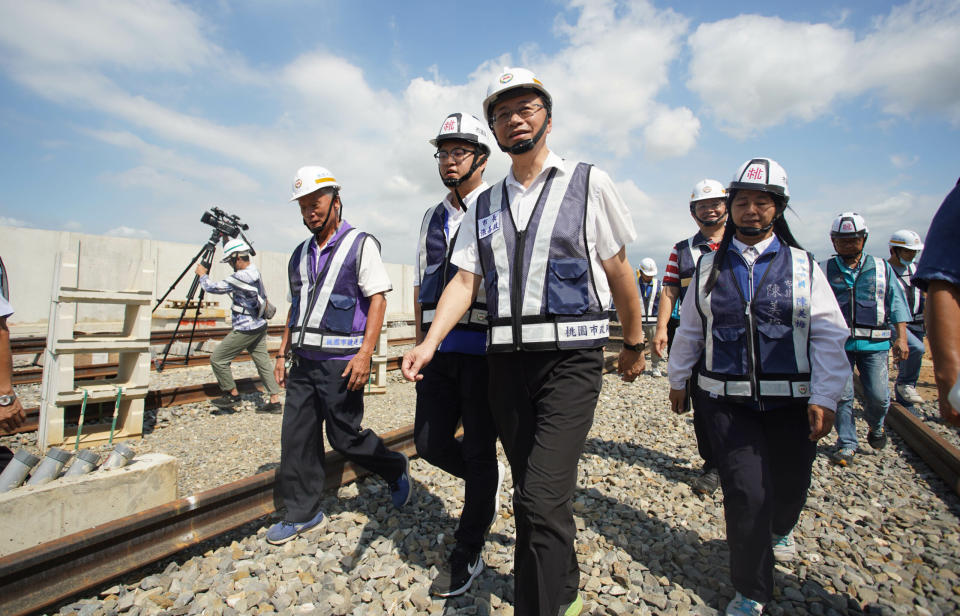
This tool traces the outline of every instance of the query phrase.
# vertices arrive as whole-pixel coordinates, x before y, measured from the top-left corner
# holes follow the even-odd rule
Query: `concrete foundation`
[[[0,557],[98,525],[173,501],[177,496],[177,460],[165,454],[142,454],[126,467],[74,477],[63,477],[45,485],[21,487],[0,495]]]

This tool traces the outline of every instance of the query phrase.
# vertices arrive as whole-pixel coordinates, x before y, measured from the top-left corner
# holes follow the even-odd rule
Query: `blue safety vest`
[[[681,306],[687,290],[693,278],[698,260],[701,255],[712,252],[709,241],[698,231],[694,236],[676,243],[674,247],[677,254],[677,277],[680,282],[679,294],[671,315],[672,318],[679,319]]]
[[[357,353],[363,343],[369,299],[361,295],[358,281],[361,251],[368,234],[350,227],[337,240],[317,278],[311,284],[309,251],[313,238],[304,241],[294,252],[289,262],[288,273],[291,294],[293,298],[289,323],[293,348],[345,355]]]
[[[850,331],[850,339],[855,340],[882,341],[891,339],[889,316],[886,312],[886,297],[889,273],[887,263],[880,258],[864,255],[860,269],[855,275],[853,285],[849,285],[839,263],[839,257],[830,258],[826,263],[825,272],[829,283],[836,297]]]
[[[923,330],[925,326],[924,319],[924,308],[925,302],[924,293],[913,284],[913,277],[916,272],[917,267],[915,263],[911,263],[906,266],[902,274],[896,272],[891,264],[891,268],[896,276],[904,292],[908,307],[911,313],[911,320],[908,325],[913,329]]]
[[[730,247],[719,272],[715,286],[708,295],[705,291],[705,284],[717,254],[712,252],[701,257],[695,273],[696,305],[704,325],[704,351],[697,382],[702,389],[714,395],[759,402],[761,408],[782,405],[791,399],[804,399],[810,396],[809,341],[813,258],[806,251],[788,246],[776,238],[752,266],[748,266],[736,248]],[[762,271],[757,280],[754,271]]]
[[[598,348],[607,342],[609,331],[608,313],[599,298],[587,248],[585,223],[591,165],[579,162],[571,172],[559,172],[556,167],[549,171],[526,228],[519,230],[515,227],[504,180],[480,194],[475,208],[478,249],[489,316],[488,352]]]
[[[644,324],[656,324],[657,321],[658,307],[662,289],[662,284],[659,279],[653,278],[649,283],[639,282],[639,289],[641,302],[643,306],[643,315],[642,320]]]

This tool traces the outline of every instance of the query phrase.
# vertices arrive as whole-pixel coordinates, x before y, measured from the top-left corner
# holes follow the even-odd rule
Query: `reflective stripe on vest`
[[[640,282],[639,287],[641,299],[644,311],[642,321],[645,324],[656,324],[657,320],[658,305],[661,293],[661,282],[658,278],[653,278],[650,283],[646,283]],[[650,292],[648,297],[644,298],[644,288],[649,286]]]
[[[892,336],[887,324],[886,303],[887,281],[887,266],[885,261],[876,257],[865,256],[862,266],[855,276],[853,286],[848,286],[845,275],[838,264],[837,256],[828,260],[825,267],[826,275],[850,330],[851,338],[855,340],[877,341],[888,339]]]
[[[343,236],[332,254],[322,280],[315,280],[313,286],[309,286],[309,270],[310,266],[309,249],[312,238],[302,243],[296,251],[299,292],[296,320],[291,329],[292,347],[344,355],[356,353],[363,343],[363,330],[354,331],[353,323],[358,301],[357,268],[344,267],[345,263],[358,264],[366,235],[354,227]],[[334,290],[336,286],[342,291],[334,301]],[[296,285],[291,275],[291,293]]]
[[[704,329],[704,354],[698,382],[703,389],[717,395],[757,397],[810,397],[809,333],[811,308],[812,258],[806,251],[781,244],[768,264],[761,280],[753,281],[752,266],[746,265],[753,287],[749,304],[744,297],[733,271],[733,261],[738,255],[728,254],[718,275],[716,285],[708,296],[705,286],[716,257],[716,252],[701,257],[695,276],[696,306],[701,315]]]
[[[923,295],[920,291],[913,283],[912,278],[916,271],[916,264],[912,263],[904,267],[904,274],[897,274],[894,269],[894,273],[904,292],[908,306],[911,312],[911,320],[910,324],[915,326],[924,327],[924,300]]]
[[[488,352],[516,350],[547,350],[601,347],[607,341],[609,328],[608,313],[600,303],[587,250],[585,224],[589,182],[590,164],[578,163],[572,172],[549,171],[526,228],[520,231],[515,228],[504,180],[481,194],[475,207],[477,220],[477,244],[482,268],[491,328],[488,340]]]

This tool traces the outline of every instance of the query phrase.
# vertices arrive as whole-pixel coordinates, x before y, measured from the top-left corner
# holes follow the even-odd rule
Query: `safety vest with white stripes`
[[[880,258],[864,255],[862,266],[855,276],[853,286],[849,286],[836,256],[826,261],[825,272],[848,326],[850,327],[850,339],[855,340],[880,341],[891,339],[890,321],[886,312],[886,297],[889,274],[886,262]]]
[[[906,266],[903,273],[899,274],[894,269],[894,273],[904,292],[911,315],[911,320],[908,325],[915,329],[923,329],[925,325],[924,320],[924,305],[925,301],[922,291],[915,286],[912,280],[917,268],[916,263],[911,263]]]
[[[368,234],[351,227],[338,240],[317,278],[311,284],[309,250],[313,237],[305,241],[294,251],[289,263],[288,273],[292,298],[290,325],[292,347],[340,355],[357,353],[363,343],[369,300],[361,294],[358,282],[361,251]]]
[[[813,258],[806,251],[788,246],[776,239],[752,266],[747,265],[737,250],[731,247],[722,264],[714,287],[708,295],[704,288],[717,254],[713,252],[701,257],[695,272],[696,306],[701,315],[704,329],[704,351],[697,382],[700,388],[713,395],[762,402],[761,408],[770,408],[793,399],[804,399],[810,397],[810,374],[809,343]],[[754,280],[754,270],[765,261],[767,266],[758,280]],[[740,282],[746,282],[747,298]]]
[[[649,283],[645,283],[641,280],[639,283],[640,298],[643,305],[643,313],[642,322],[648,325],[657,323],[658,307],[662,289],[662,284],[660,280],[653,277]]]
[[[477,220],[477,243],[486,295],[490,327],[487,352],[596,348],[605,345],[609,334],[609,317],[597,291],[587,246],[585,223],[591,165],[579,162],[572,172],[561,173],[555,168],[550,170],[525,229],[519,230],[515,227],[505,184],[502,180],[479,196],[475,209]]]

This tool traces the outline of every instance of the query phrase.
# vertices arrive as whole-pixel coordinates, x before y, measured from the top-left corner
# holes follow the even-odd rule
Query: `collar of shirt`
[[[772,235],[768,238],[763,240],[752,246],[746,244],[737,239],[736,237],[732,238],[731,244],[740,252],[744,259],[748,264],[752,264],[762,254],[769,248],[776,236]]]
[[[529,187],[525,187],[517,181],[513,174],[512,166],[505,180],[511,215],[515,226],[519,229],[525,229],[536,205],[537,200],[545,184],[547,176],[552,168],[556,168],[558,173],[566,173],[565,161],[560,157],[551,151],[546,158],[540,171]]]
[[[566,172],[564,161],[560,156],[550,150],[539,173],[529,187],[525,187],[515,178],[512,165],[505,179],[508,190],[521,194],[532,191],[537,187],[543,183],[547,174],[551,168],[557,168],[559,173]]]
[[[454,196],[452,192],[448,192],[442,202],[450,220],[456,220],[460,218],[464,215],[464,211],[460,208],[454,206]],[[481,182],[479,186],[465,196],[462,201],[466,204],[468,210],[472,209],[477,199],[481,193],[489,187],[485,182]]]
[[[346,220],[342,220],[337,230],[318,253],[318,246],[316,236],[310,243],[308,253],[310,261],[312,277],[315,279],[333,247],[339,239],[349,231],[352,227]]]
[[[865,253],[862,253],[860,259],[855,267],[851,267],[847,266],[843,258],[836,254],[834,258],[841,271],[842,272],[853,275],[860,271],[862,268],[866,259],[869,258]]]

